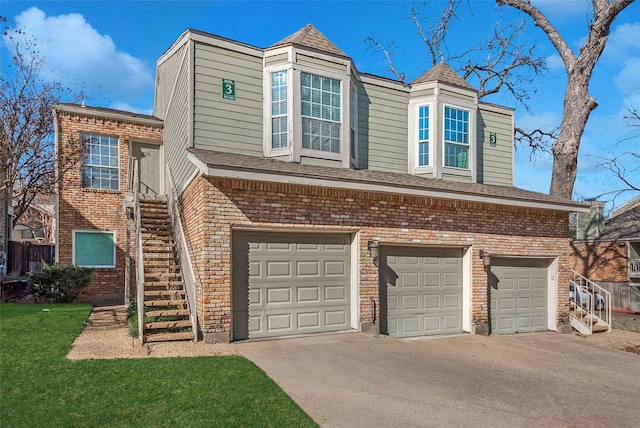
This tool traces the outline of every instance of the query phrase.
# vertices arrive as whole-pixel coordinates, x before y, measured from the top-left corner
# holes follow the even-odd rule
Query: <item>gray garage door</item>
[[[380,260],[381,332],[397,337],[406,337],[458,333],[462,332],[462,251],[458,249],[432,249],[401,247],[380,247]]]
[[[491,333],[496,334],[504,334],[539,331],[547,331],[547,270],[548,262],[544,260],[522,259],[492,259],[491,273],[489,277],[491,300]]]
[[[350,236],[340,234],[311,234],[263,233],[235,233],[233,243],[233,278],[234,340],[308,333],[336,331],[350,329]]]

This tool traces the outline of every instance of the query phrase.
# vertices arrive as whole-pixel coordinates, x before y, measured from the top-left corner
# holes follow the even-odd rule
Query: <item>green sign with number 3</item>
[[[222,79],[222,95],[223,99],[234,100],[235,100],[235,82],[234,80],[226,79]]]

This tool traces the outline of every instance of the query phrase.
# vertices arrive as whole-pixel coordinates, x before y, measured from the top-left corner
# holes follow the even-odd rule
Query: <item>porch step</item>
[[[189,309],[168,309],[166,310],[154,310],[145,312],[145,316],[152,317],[176,316],[186,316],[190,315]]]
[[[180,281],[145,281],[145,290],[150,289],[158,288],[161,287],[165,289],[169,289],[182,286],[182,282]]]
[[[146,306],[186,306],[186,300],[182,299],[172,299],[168,300],[155,300],[145,301],[144,304]],[[144,314],[148,316],[148,313]]]
[[[146,329],[161,329],[178,328],[191,327],[192,325],[190,320],[178,320],[174,321],[161,321],[146,323],[145,326]]]
[[[160,333],[147,335],[145,338],[145,342],[160,342],[175,341],[194,340],[194,332],[180,332],[178,333]]]
[[[150,297],[167,296],[176,295],[185,296],[185,293],[186,294],[184,290],[172,290],[168,289],[162,290],[149,290],[145,289],[144,294],[144,296]]]

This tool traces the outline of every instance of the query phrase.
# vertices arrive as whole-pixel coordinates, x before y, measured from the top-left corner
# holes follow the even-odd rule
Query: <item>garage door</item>
[[[235,233],[233,243],[233,276],[234,340],[342,330],[350,329],[350,235],[334,234],[243,233]]]
[[[544,260],[520,259],[492,259],[491,274],[489,278],[491,298],[491,333],[496,334],[504,334],[547,330],[547,270],[548,262]]]
[[[459,333],[463,331],[462,322],[462,304],[463,300],[462,283],[462,251],[458,249],[434,249],[395,247],[380,247],[380,274],[381,320],[381,332],[397,337],[405,337]]]

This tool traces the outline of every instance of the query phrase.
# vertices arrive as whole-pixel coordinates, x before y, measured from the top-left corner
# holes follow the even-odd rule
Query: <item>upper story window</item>
[[[445,166],[463,169],[469,169],[469,111],[454,108],[445,106],[444,117],[444,148]]]
[[[118,137],[93,134],[82,134],[81,138],[84,152],[84,157],[82,167],[82,187],[87,188],[96,189],[119,190],[119,154]]]
[[[418,152],[417,161],[418,166],[430,166],[429,155],[429,105],[425,106],[419,106],[418,111]]]
[[[287,124],[288,112],[288,74],[287,70],[271,73],[271,117],[272,127],[271,136],[272,134],[271,145],[272,149],[280,149],[288,147],[288,128]]]
[[[301,76],[301,104],[302,126],[302,148],[333,153],[341,153],[341,84],[339,80],[303,72]]]

